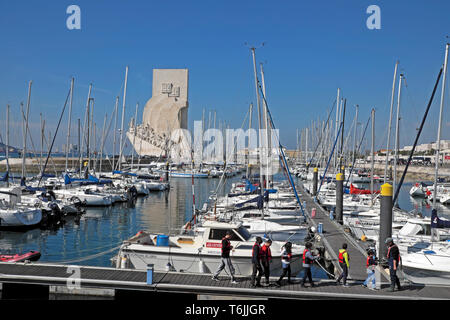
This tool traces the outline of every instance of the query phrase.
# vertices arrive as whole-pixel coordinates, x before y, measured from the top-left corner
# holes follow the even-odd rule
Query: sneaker
[[[275,284],[275,286],[280,287],[281,287],[281,283],[278,281],[276,281]]]
[[[237,284],[238,282],[234,279],[230,282],[233,284]]]
[[[340,285],[342,283],[338,280],[336,280],[336,285]]]
[[[375,287],[376,288],[369,287],[370,290],[376,291],[379,290]]]
[[[362,287],[367,288],[367,285],[363,284],[362,283]]]
[[[343,287],[350,287],[350,285],[346,284],[344,284]]]
[[[215,281],[220,281],[218,277],[214,276],[211,278],[211,279]]]

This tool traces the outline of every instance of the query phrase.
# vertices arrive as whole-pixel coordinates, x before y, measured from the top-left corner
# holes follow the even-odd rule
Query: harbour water
[[[46,262],[98,266],[111,266],[111,258],[116,254],[121,243],[141,230],[164,233],[181,228],[192,216],[192,199],[191,179],[181,178],[173,178],[171,182],[171,190],[164,192],[154,192],[145,197],[139,197],[134,207],[130,207],[126,204],[121,204],[106,208],[86,208],[86,212],[78,222],[73,219],[67,221],[66,224],[56,230],[44,230],[36,229],[18,232],[6,231],[0,231],[0,249],[1,253],[14,252],[25,252],[31,250],[37,250],[41,252],[40,262]],[[399,196],[399,206],[408,211],[415,209],[420,210],[426,217],[431,215],[431,206],[423,201],[411,198],[408,192],[412,185],[412,181],[404,184]],[[196,205],[199,209],[219,184],[219,179],[195,179],[195,193]],[[240,176],[235,176],[226,180],[224,186],[217,191],[220,196],[229,191],[233,182],[239,181]],[[450,217],[450,209],[440,204],[438,210],[443,217]],[[313,276],[319,278],[327,278],[325,272],[318,267],[313,272]]]

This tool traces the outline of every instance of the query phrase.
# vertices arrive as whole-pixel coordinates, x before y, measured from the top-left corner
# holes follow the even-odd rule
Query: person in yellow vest
[[[343,271],[339,277],[336,281],[337,284],[340,284],[341,278],[343,281],[343,286],[346,287],[350,287],[347,283],[348,272],[349,264],[349,256],[347,250],[347,245],[345,242],[342,246],[342,249],[339,250],[339,254],[338,258],[339,260],[339,264]]]

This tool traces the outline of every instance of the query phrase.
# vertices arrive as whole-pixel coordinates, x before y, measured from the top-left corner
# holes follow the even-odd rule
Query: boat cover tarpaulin
[[[433,209],[431,215],[431,227],[434,228],[450,228],[450,221],[448,220],[442,220],[438,217],[436,209]]]
[[[245,204],[250,203],[257,202],[258,209],[262,209],[263,207],[263,198],[260,194],[259,196],[254,198],[235,205],[238,208],[242,207]],[[264,201],[266,201],[267,202],[269,200],[268,195],[268,191],[265,191],[264,196]]]

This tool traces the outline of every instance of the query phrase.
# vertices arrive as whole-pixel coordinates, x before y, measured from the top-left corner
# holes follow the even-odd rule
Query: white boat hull
[[[179,253],[170,252],[138,252],[125,249],[121,249],[121,255],[126,254],[131,263],[130,268],[146,270],[148,264],[154,264],[154,271],[166,271],[168,261],[170,261],[172,267],[170,271],[198,273],[207,273],[211,274],[215,272],[219,266],[221,262],[220,254]],[[251,257],[238,257],[231,255],[231,260],[235,270],[235,275],[244,276],[250,276],[253,271]],[[280,259],[273,259],[270,266],[271,272],[271,276],[275,276],[280,275],[282,268]],[[293,278],[301,269],[301,257],[297,256],[291,264],[291,270]],[[226,275],[228,271],[227,267],[221,274]]]
[[[0,209],[0,227],[4,228],[15,227],[31,227],[37,225],[41,222],[42,218],[42,213],[41,209],[30,209],[26,210],[8,209]]]

